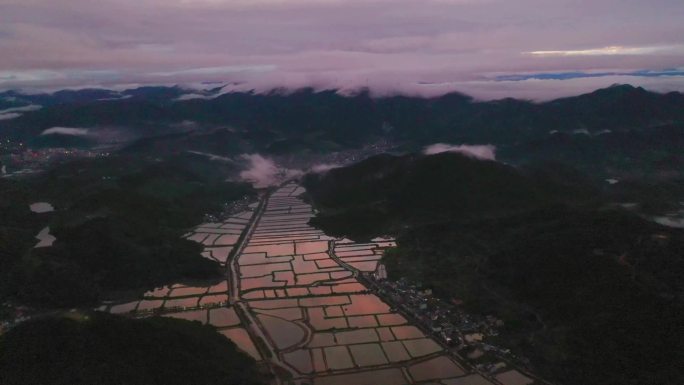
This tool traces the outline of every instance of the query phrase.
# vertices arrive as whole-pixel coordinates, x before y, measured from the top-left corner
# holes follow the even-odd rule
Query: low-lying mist
[[[492,145],[454,145],[441,143],[437,143],[424,148],[423,153],[427,155],[432,155],[447,152],[459,153],[471,157],[484,160],[496,161],[496,146]]]
[[[239,157],[243,165],[243,169],[239,175],[240,180],[250,183],[256,188],[266,188],[279,185],[287,181],[300,178],[307,173],[325,173],[336,168],[342,167],[342,165],[335,163],[316,162],[309,166],[307,163],[285,166],[275,159],[256,153],[252,154],[243,154]],[[289,164],[286,160],[281,163]]]
[[[251,183],[256,188],[265,188],[278,185],[288,180],[299,177],[305,173],[301,170],[284,168],[278,165],[274,160],[265,157],[259,154],[244,154],[240,157],[247,162],[248,168],[240,172],[240,178],[244,181]]]

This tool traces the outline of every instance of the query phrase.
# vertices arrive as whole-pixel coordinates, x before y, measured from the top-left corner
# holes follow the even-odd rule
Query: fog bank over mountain
[[[88,134],[88,129],[81,128],[65,127],[52,127],[42,132],[41,135],[61,134],[61,135],[84,136]]]
[[[286,181],[304,174],[301,170],[295,170],[282,167],[276,164],[274,160],[265,157],[259,154],[244,154],[240,157],[248,162],[248,168],[240,172],[240,177],[243,181],[251,183],[256,188],[264,188],[276,186]]]
[[[423,152],[427,155],[432,155],[447,152],[459,153],[471,157],[479,159],[496,161],[496,147],[491,145],[453,145],[441,143],[437,143],[426,147]]]
[[[4,83],[0,80],[0,90],[18,90],[24,94],[49,93],[67,89],[72,90],[94,89],[111,90],[123,90],[138,87],[166,87],[181,86],[191,92],[178,96],[177,101],[184,101],[198,99],[212,99],[223,94],[235,92],[246,92],[258,94],[292,93],[303,88],[310,88],[318,91],[335,90],[342,95],[355,95],[366,91],[375,97],[406,96],[410,97],[431,98],[443,96],[450,93],[461,93],[469,95],[480,101],[487,101],[511,98],[541,102],[549,101],[558,98],[569,97],[618,84],[629,84],[654,92],[664,93],[671,92],[684,92],[684,76],[633,76],[617,75],[594,77],[590,72],[581,77],[564,79],[554,78],[552,73],[543,73],[534,75],[548,77],[543,80],[536,78],[516,80],[500,80],[493,78],[485,78],[477,80],[459,80],[449,77],[436,82],[425,82],[420,75],[395,75],[379,74],[375,77],[367,79],[362,76],[353,76],[342,78],[336,74],[329,74],[313,78],[299,73],[289,74],[272,73],[255,76],[248,75],[238,81],[231,76],[219,76],[192,78],[159,79],[154,77],[140,76],[133,81],[120,79],[116,81],[93,79],[87,82],[74,82],[67,79],[60,79],[43,83],[9,82]],[[219,94],[211,95],[201,92],[218,87],[223,87]],[[131,96],[100,100],[124,100]],[[190,91],[201,91],[196,93]]]

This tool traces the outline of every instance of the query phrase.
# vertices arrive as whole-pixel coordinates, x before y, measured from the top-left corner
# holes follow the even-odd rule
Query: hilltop
[[[560,202],[588,202],[594,198],[594,189],[589,182],[572,170],[558,165],[549,167],[520,169],[491,160],[482,160],[456,153],[447,152],[434,155],[413,154],[398,156],[388,154],[375,156],[350,166],[331,170],[325,173],[307,175],[304,184],[322,213],[315,219],[316,223],[337,234],[348,228],[362,235],[380,226],[384,230],[397,230],[405,224],[440,222],[454,219],[467,220],[511,214]],[[358,223],[353,226],[347,226],[353,222]]]

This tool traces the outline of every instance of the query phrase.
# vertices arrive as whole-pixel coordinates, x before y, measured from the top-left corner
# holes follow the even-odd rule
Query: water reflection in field
[[[177,284],[149,290],[141,300],[106,305],[102,307],[112,312],[137,315],[161,315],[206,323],[234,342],[240,349],[258,360],[264,359],[288,373],[294,382],[321,385],[394,385],[415,383],[464,384],[487,385],[487,381],[478,374],[469,373],[452,358],[443,347],[372,292],[359,279],[360,274],[376,274],[384,250],[395,245],[392,239],[378,238],[366,243],[356,243],[347,239],[334,239],[307,224],[313,214],[312,208],[296,196],[304,191],[295,184],[287,184],[268,197],[263,213],[250,224],[253,213],[249,211],[221,223],[205,223],[186,235],[187,239],[204,244],[204,257],[216,260],[234,272],[235,283],[224,280],[209,283]],[[248,230],[244,243],[237,243],[243,231]],[[501,378],[509,381],[520,380],[510,374]],[[227,261],[238,249],[240,254]],[[238,304],[234,308],[228,300]]]
[[[234,308],[217,308],[209,310],[209,324],[219,328],[223,327],[227,327],[236,326],[240,324],[240,320]]]
[[[223,265],[227,263],[230,255],[254,214],[251,208],[236,214],[230,217],[223,222],[209,223],[205,223],[200,225],[191,232],[185,235],[185,239],[199,243],[205,246],[205,250],[202,255],[208,259],[216,261]]]
[[[220,330],[221,335],[222,334],[235,343],[237,347],[254,358],[254,359],[258,361],[262,359],[261,354],[260,354],[251,338],[245,329],[241,328],[232,328],[228,329]]]
[[[463,370],[447,357],[441,356],[430,360],[413,365],[409,369],[410,374],[413,379],[418,382],[422,381],[455,377],[462,376],[466,373]]]
[[[208,314],[207,310],[196,310],[198,311],[193,311],[174,313],[170,313],[163,315],[166,317],[176,318],[191,321],[198,321],[203,324],[207,324]]]
[[[102,305],[99,310],[139,317],[160,316],[181,319],[211,325],[219,332],[235,343],[239,349],[257,360],[262,360],[262,356],[243,324],[241,317],[235,307],[230,306],[229,282],[225,278],[217,281],[209,281],[178,283],[155,288],[144,293],[142,299],[134,301]],[[254,214],[250,209],[219,223],[206,223],[199,226],[191,232],[185,235],[186,239],[200,243],[204,246],[203,256],[225,265],[242,233]],[[257,277],[278,270],[278,266],[270,266],[257,263],[253,268],[245,268],[244,275]],[[284,317],[295,316],[297,308],[277,314]],[[292,338],[293,333],[289,331],[281,335]],[[289,264],[281,268],[289,268]],[[302,318],[300,312],[298,318]]]
[[[275,356],[273,360],[290,372],[293,378],[319,385],[407,384],[419,381],[456,379],[467,374],[445,351],[441,346],[417,327],[409,325],[406,318],[390,309],[389,305],[367,289],[355,276],[361,273],[375,273],[384,250],[395,245],[394,240],[380,238],[361,244],[348,240],[335,240],[307,224],[313,213],[312,208],[297,197],[303,190],[295,184],[287,184],[272,194],[243,251],[237,258],[240,279],[238,284],[239,296],[247,305],[247,311],[252,313],[268,339]]]

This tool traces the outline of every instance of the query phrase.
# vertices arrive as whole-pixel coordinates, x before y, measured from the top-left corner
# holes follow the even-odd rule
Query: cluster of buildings
[[[357,149],[350,149],[322,154],[303,154],[280,156],[275,156],[276,163],[290,169],[318,171],[326,171],[331,168],[341,167],[361,161],[378,154],[389,153],[396,147],[395,143],[387,139],[381,139],[376,142],[369,144]],[[314,165],[322,166],[322,169],[317,169]]]
[[[213,214],[205,214],[203,219],[205,223],[214,223],[223,222],[238,213],[247,211],[251,211],[257,207],[258,203],[259,202],[255,203],[254,199],[248,195],[246,195],[237,200],[226,203],[223,204],[222,211],[221,213]]]
[[[0,177],[18,176],[38,172],[45,168],[48,165],[76,158],[91,158],[109,156],[108,152],[104,151],[68,148],[51,148],[33,149],[29,148],[22,142],[12,142],[8,140],[0,141]]]
[[[464,341],[458,326],[461,322],[460,313],[455,305],[446,303],[433,296],[432,289],[411,284],[403,278],[397,281],[393,281],[380,278],[387,273],[372,275],[373,288],[382,296],[387,298],[404,313],[410,315],[425,329],[430,332],[448,346],[457,347],[462,345]]]
[[[369,274],[364,275],[369,286],[379,295],[397,306],[398,310],[414,319],[418,325],[431,334],[452,351],[469,360],[472,365],[481,373],[493,376],[510,366],[509,362],[515,362],[519,366],[524,366],[529,362],[525,359],[516,356],[508,349],[499,347],[488,342],[489,338],[498,336],[501,328],[505,325],[503,320],[490,315],[483,317],[465,313],[461,308],[463,301],[455,298],[448,302],[434,296],[431,289],[419,284],[413,284],[404,278],[394,281],[386,279],[386,270],[381,273]]]
[[[382,139],[376,142],[368,144],[357,150],[349,150],[327,154],[322,161],[329,164],[347,165],[361,161],[369,157],[390,151],[396,144],[386,139]]]
[[[0,335],[4,334],[7,331],[12,327],[20,323],[30,320],[32,317],[32,310],[27,307],[21,306],[14,306],[9,303],[2,303],[0,306]]]

